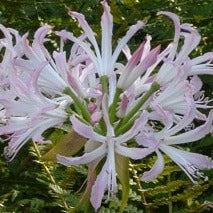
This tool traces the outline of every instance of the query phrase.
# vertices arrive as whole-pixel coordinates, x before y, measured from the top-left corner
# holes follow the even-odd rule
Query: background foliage
[[[85,167],[77,167],[69,168],[49,162],[42,163],[37,156],[46,152],[52,147],[39,147],[41,153],[38,153],[32,143],[28,143],[12,162],[6,162],[3,156],[0,159],[0,212],[14,212],[18,213],[25,212],[35,213],[40,212],[64,212],[64,202],[71,206],[76,206],[86,186],[81,184],[86,180],[87,170]],[[114,19],[114,45],[125,32],[128,27],[139,19],[148,21],[147,26],[131,40],[130,47],[133,49],[143,40],[146,34],[152,35],[153,39],[152,45],[162,44],[163,47],[172,40],[173,34],[173,27],[171,21],[163,17],[157,17],[156,13],[161,10],[171,11],[177,13],[180,17],[182,22],[187,22],[192,24],[197,27],[202,36],[202,40],[199,47],[192,55],[197,55],[213,49],[213,0],[112,0],[109,2]],[[168,158],[166,168],[159,178],[150,183],[143,183],[141,186],[138,180],[141,174],[149,168],[156,159],[152,156],[142,162],[131,162],[130,167],[130,187],[129,200],[124,212],[137,212],[141,213],[145,211],[157,213],[173,211],[174,212],[205,212],[213,210],[213,195],[211,194],[212,180],[206,181],[201,181],[199,185],[193,185],[178,168]],[[67,29],[77,34],[81,32],[75,22],[69,17],[67,13],[69,9],[83,13],[94,30],[100,35],[100,19],[102,12],[102,8],[98,0],[0,0],[0,23],[6,26],[19,30],[22,34],[29,31],[31,39],[35,31],[38,27],[46,23],[53,25],[55,30]],[[212,137],[208,136],[195,144],[191,144],[189,148],[194,151],[211,156]],[[104,204],[99,211],[100,213],[105,212],[118,212],[121,204],[121,186],[120,188],[117,199]],[[53,141],[53,145],[59,143],[65,132],[52,129],[45,134]],[[213,89],[213,77],[203,76],[205,92],[210,96]],[[83,211],[92,212],[91,206],[87,205]],[[213,172],[209,171],[204,173],[210,177],[213,177]],[[3,142],[0,145],[0,154],[5,146]],[[50,181],[52,176],[55,181]]]

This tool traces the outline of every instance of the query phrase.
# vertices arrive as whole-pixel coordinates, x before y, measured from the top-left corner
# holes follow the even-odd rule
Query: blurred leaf
[[[55,161],[56,159],[56,155],[59,154],[65,156],[71,156],[77,153],[84,145],[87,139],[84,138],[73,131],[71,131],[71,132],[63,136],[62,134],[62,141],[58,143],[46,153],[42,156],[41,160],[48,161]]]
[[[129,195],[129,159],[126,157],[122,156],[118,154],[115,155],[116,166],[116,170],[118,177],[119,180],[122,186],[122,197],[120,209],[120,212],[124,212],[123,211],[127,204]]]

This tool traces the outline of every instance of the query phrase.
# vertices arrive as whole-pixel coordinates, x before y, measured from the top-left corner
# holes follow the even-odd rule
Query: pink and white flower
[[[100,145],[95,149],[88,153],[86,153],[80,157],[66,157],[58,155],[57,158],[59,162],[67,166],[83,164],[88,164],[98,159],[98,162],[106,156],[106,160],[93,186],[90,200],[93,206],[96,210],[100,207],[101,203],[105,190],[109,191],[108,192],[108,197],[114,197],[117,190],[116,174],[115,163],[115,153],[128,157],[132,159],[139,159],[144,157],[152,152],[152,150],[144,148],[145,149],[137,148],[130,148],[126,147],[126,142],[130,139],[137,135],[140,130],[146,123],[148,118],[146,112],[143,113],[140,118],[137,119],[131,129],[121,136],[115,137],[114,129],[110,123],[108,114],[107,109],[107,103],[106,96],[104,96],[102,104],[103,113],[103,117],[107,127],[107,131],[106,136],[97,133],[89,126],[81,122],[74,116],[70,118],[73,128],[76,132],[84,137],[89,139],[88,144],[92,141],[98,142]]]
[[[206,136],[211,131],[213,120],[213,111],[210,112],[209,116],[204,124],[194,129],[184,133],[176,134],[186,127],[193,118],[192,111],[190,108],[182,119],[174,126],[168,125],[164,127],[165,128],[158,132],[151,131],[147,132],[141,132],[136,138],[137,143],[147,148],[154,149],[157,155],[157,160],[151,169],[151,170],[144,173],[141,179],[143,181],[150,181],[156,178],[163,170],[164,166],[164,162],[163,157],[161,153],[162,152],[169,156],[186,174],[190,178],[192,182],[196,183],[195,179],[202,177],[203,179],[204,175],[198,171],[201,169],[213,169],[213,160],[210,158],[204,155],[193,153],[179,149],[173,146],[197,141]]]
[[[51,142],[46,140],[42,137],[42,133],[46,130],[51,127],[61,127],[67,118],[67,113],[66,115],[65,109],[69,102],[64,98],[59,98],[49,99],[42,94],[38,86],[38,79],[40,74],[43,70],[46,65],[47,64],[43,64],[39,69],[34,71],[33,75],[28,79],[27,84],[22,80],[18,74],[15,68],[13,73],[10,77],[10,88],[13,94],[16,94],[15,98],[11,98],[11,96],[7,96],[1,93],[0,102],[5,108],[5,112],[3,117],[4,125],[0,127],[0,135],[9,135],[9,141],[8,145],[5,150],[5,154],[11,161],[20,149],[25,143],[31,139],[34,141],[41,143],[47,143]]]
[[[69,125],[71,130],[88,139],[84,148],[85,152],[82,156],[71,157],[57,156],[59,162],[67,166],[84,164],[97,166],[100,161],[104,162],[92,188],[90,201],[96,210],[100,207],[105,191],[108,191],[108,198],[113,198],[117,190],[117,178],[115,162],[115,155],[118,154],[134,160],[140,160],[155,152],[157,156],[157,160],[151,170],[144,173],[141,181],[149,181],[155,178],[163,171],[164,165],[163,153],[169,156],[186,174],[195,183],[196,179],[205,177],[199,170],[213,168],[213,162],[209,157],[180,149],[178,145],[197,141],[213,131],[213,123],[212,100],[207,100],[202,90],[202,82],[198,75],[205,74],[213,75],[213,51],[192,59],[190,54],[197,46],[201,38],[197,30],[188,24],[181,24],[177,15],[169,12],[159,12],[158,15],[168,16],[173,22],[175,27],[174,40],[160,53],[160,45],[156,47],[151,47],[151,35],[147,37],[132,54],[126,43],[146,24],[141,21],[130,27],[125,36],[119,40],[115,49],[112,48],[113,19],[108,2],[104,0],[102,4],[104,12],[101,18],[102,39],[99,47],[95,34],[85,19],[84,15],[76,12],[70,12],[71,16],[77,20],[83,31],[82,35],[78,37],[64,30],[55,33],[60,39],[60,46],[51,54],[45,46],[52,28],[46,25],[38,29],[31,44],[28,40],[28,34],[21,36],[16,30],[6,28],[0,25],[4,37],[0,41],[0,49],[3,53],[3,59],[0,63],[0,135],[7,135],[9,141],[4,153],[11,161],[27,141],[31,140],[41,143],[49,143],[48,138],[43,138],[43,133],[48,129],[53,127],[60,128],[65,124]],[[195,119],[205,123],[187,131]],[[124,63],[118,60],[122,51],[128,62]],[[66,42],[72,42],[72,47],[69,52],[65,51]],[[150,126],[153,120],[160,126]],[[130,147],[129,140],[134,141]],[[183,40],[182,46],[179,40]]]

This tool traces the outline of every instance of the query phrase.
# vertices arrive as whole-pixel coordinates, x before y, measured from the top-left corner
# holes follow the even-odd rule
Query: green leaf
[[[71,156],[77,153],[84,145],[86,141],[86,139],[76,133],[77,132],[72,131],[70,132],[64,136],[62,136],[62,141],[58,143],[46,153],[42,156],[41,160],[48,161],[55,161],[56,159],[56,155],[59,154],[65,156]]]
[[[116,166],[116,170],[118,177],[119,180],[122,186],[122,197],[120,209],[120,212],[123,212],[124,208],[126,207],[129,195],[129,159],[126,157],[122,156],[118,154],[115,155]]]

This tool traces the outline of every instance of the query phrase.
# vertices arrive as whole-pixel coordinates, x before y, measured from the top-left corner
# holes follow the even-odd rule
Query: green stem
[[[144,104],[153,94],[155,92],[160,88],[160,85],[156,82],[154,82],[151,86],[151,87],[147,92],[137,103],[129,112],[123,119],[123,120],[119,126],[124,124],[130,120],[140,109]]]
[[[139,116],[136,116],[133,118],[128,122],[123,125],[119,128],[119,127],[118,125],[116,129],[115,127],[115,134],[116,136],[121,135],[121,134],[126,132],[127,131],[131,128],[135,121],[138,117]]]
[[[79,99],[69,87],[66,87],[64,91],[64,93],[70,96],[73,100],[75,104],[76,111],[79,111],[80,110],[83,117],[86,121],[90,122],[90,114],[88,110]]]
[[[108,85],[109,81],[108,76],[105,75],[100,77],[100,81],[102,85],[103,93],[107,93],[108,91]]]
[[[40,161],[42,166],[50,181],[53,185],[57,185],[57,184],[49,169],[47,165],[42,161],[41,160],[42,155],[41,154],[37,144],[34,141],[33,143],[34,149]],[[57,194],[57,195],[61,201],[63,205],[63,207],[67,212],[70,209],[63,196],[64,195],[62,195],[58,193]]]
[[[110,107],[109,112],[110,120],[111,124],[113,124],[115,117],[115,116],[117,105],[120,99],[120,96],[123,91],[121,88],[116,88],[116,90],[112,105]]]

